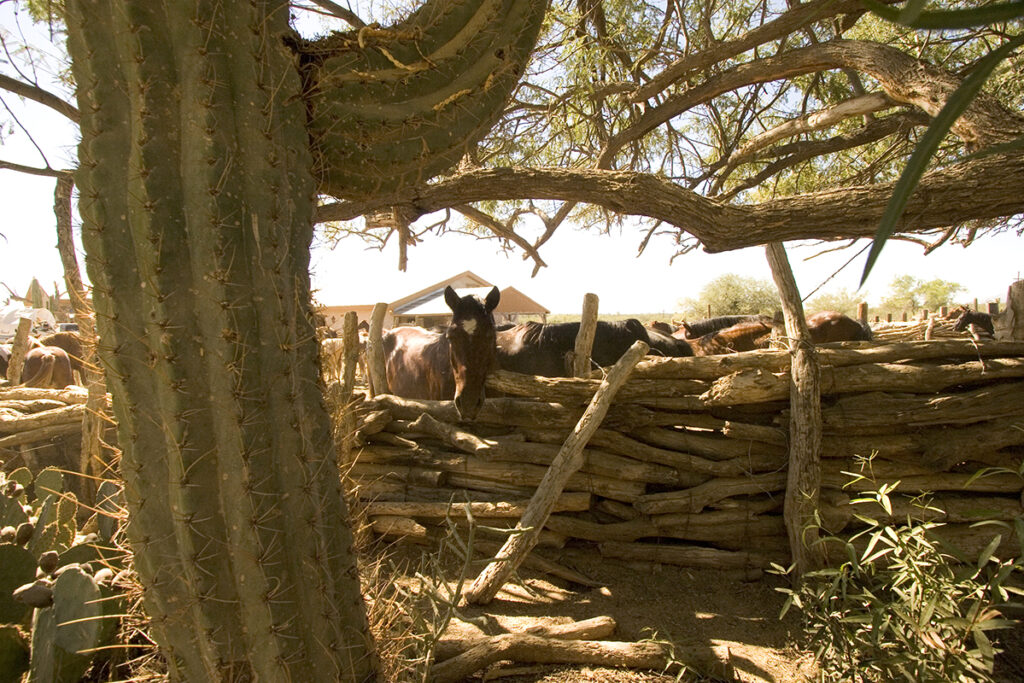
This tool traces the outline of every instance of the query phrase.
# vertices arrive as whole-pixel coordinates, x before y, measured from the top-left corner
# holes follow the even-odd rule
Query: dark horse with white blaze
[[[493,311],[500,301],[500,291],[494,286],[483,301],[472,295],[460,297],[450,285],[444,292],[444,298],[453,315],[451,323],[442,334],[417,327],[393,327],[383,339],[387,381],[391,392],[400,397],[439,400],[454,399],[456,408],[463,419],[471,420],[475,418],[483,402],[485,377],[495,367],[496,341]]]

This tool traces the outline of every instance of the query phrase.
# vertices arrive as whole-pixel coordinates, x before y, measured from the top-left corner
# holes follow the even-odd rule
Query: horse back
[[[381,341],[385,357],[386,377],[390,392],[395,395],[407,398],[441,400],[454,398],[455,384],[448,353],[448,342],[445,335],[415,327],[398,327],[390,330]]]

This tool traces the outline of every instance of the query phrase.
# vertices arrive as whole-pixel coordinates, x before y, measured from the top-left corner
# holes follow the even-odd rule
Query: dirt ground
[[[675,673],[570,665],[496,664],[469,680],[480,681],[500,680],[511,683],[572,683],[576,682],[649,683],[675,681],[725,681],[785,683],[818,680],[813,653],[802,647],[800,616],[792,611],[782,620],[779,616],[786,597],[775,588],[787,585],[782,578],[768,574],[750,581],[735,573],[710,570],[696,570],[667,565],[633,564],[601,558],[595,550],[563,549],[559,562],[601,583],[600,587],[588,588],[524,570],[520,572],[521,583],[508,584],[487,607],[463,607],[447,631],[447,635],[496,634],[520,630],[538,622],[556,624],[610,615],[617,623],[616,632],[606,640],[633,641],[656,640],[673,644],[680,662],[690,665],[692,671],[677,678]],[[1000,683],[1024,682],[1024,626],[997,633],[996,640],[1005,652],[997,658],[994,680]],[[411,561],[413,553],[398,551]]]
[[[484,632],[490,635],[519,630],[535,622],[563,623],[601,616],[614,617],[618,629],[608,640],[633,641],[652,639],[672,643],[683,663],[695,667],[702,675],[684,676],[681,680],[721,680],[785,682],[814,680],[814,656],[795,647],[799,637],[799,620],[791,616],[778,619],[785,596],[773,589],[782,583],[778,577],[763,576],[759,581],[745,581],[737,576],[710,570],[693,570],[667,565],[637,565],[603,559],[595,552],[564,550],[560,562],[603,584],[595,588],[582,587],[524,570],[522,585],[508,584],[489,606],[462,608],[461,618],[486,625],[483,629],[461,622],[454,622],[447,633],[463,634]],[[476,680],[559,683],[578,681],[606,681],[611,683],[677,681],[675,674],[580,666],[516,666],[512,668],[495,666]]]

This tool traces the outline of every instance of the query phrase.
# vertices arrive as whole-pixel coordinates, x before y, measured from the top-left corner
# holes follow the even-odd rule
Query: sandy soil
[[[586,588],[524,571],[521,585],[509,584],[488,607],[463,608],[462,618],[487,625],[481,630],[491,635],[518,630],[539,620],[558,624],[601,616],[613,616],[619,627],[610,640],[634,641],[654,639],[670,642],[681,652],[697,652],[698,668],[712,677],[689,676],[681,680],[807,681],[814,675],[813,656],[793,645],[799,639],[799,621],[792,616],[779,620],[784,597],[772,587],[781,584],[778,578],[765,576],[754,582],[720,572],[691,570],[667,565],[632,566],[623,562],[603,560],[596,553],[565,550],[560,561],[603,584],[598,588]],[[481,680],[529,682],[607,681],[613,683],[676,680],[675,675],[581,666],[516,666],[512,668],[493,667]],[[455,621],[448,633],[481,632],[475,625]]]

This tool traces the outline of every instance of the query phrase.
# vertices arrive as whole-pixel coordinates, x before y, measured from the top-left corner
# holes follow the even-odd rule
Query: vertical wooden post
[[[806,324],[798,288],[783,244],[775,242],[766,246],[767,256],[782,303],[791,357],[791,374],[788,477],[784,507],[784,517],[793,560],[798,577],[822,565],[822,551],[816,543],[819,533],[814,520],[817,513],[821,479],[820,462],[820,449],[822,429],[820,399],[820,369],[817,354]]]
[[[382,335],[383,321],[388,307],[387,303],[379,302],[374,307],[371,317],[366,349],[368,372],[370,376],[368,382],[371,396],[388,393],[384,353],[382,343]]]
[[[973,303],[973,310],[975,311],[979,311],[979,302],[977,298],[974,298]]]
[[[999,301],[995,301],[987,303],[987,312],[991,315],[998,315],[999,313],[1000,305]]]
[[[948,306],[941,306],[939,312],[939,316],[942,318],[947,318],[948,316],[949,311]]]
[[[12,347],[7,370],[7,379],[13,384],[20,383],[25,356],[27,352],[29,343],[29,336],[32,325],[32,319],[25,317],[19,319],[17,330],[12,343]]]
[[[857,317],[859,321],[865,326],[868,322],[868,314],[869,316],[868,303],[866,302],[860,302],[857,307]]]
[[[1024,280],[1017,280],[1008,287],[1005,312],[995,318],[993,322],[997,339],[1012,340],[1024,340]]]
[[[596,331],[599,300],[597,295],[592,293],[584,294],[581,322],[575,343],[572,370],[572,376],[577,377],[588,377],[590,372],[591,354]]]
[[[886,317],[888,323],[892,323],[893,321],[893,315],[892,313],[888,313]]]
[[[355,311],[347,311],[344,316],[342,328],[343,352],[343,361],[340,386],[337,397],[337,404],[334,409],[336,415],[340,414],[339,426],[341,433],[336,435],[335,443],[341,443],[341,465],[346,466],[352,462],[355,443],[355,436],[357,422],[352,399],[355,383],[356,367],[359,355],[358,316]]]
[[[711,312],[712,309],[711,304],[708,304],[706,318],[710,318],[712,317]]]
[[[902,320],[903,322],[907,322],[908,320],[908,314],[905,310],[902,315]]]

